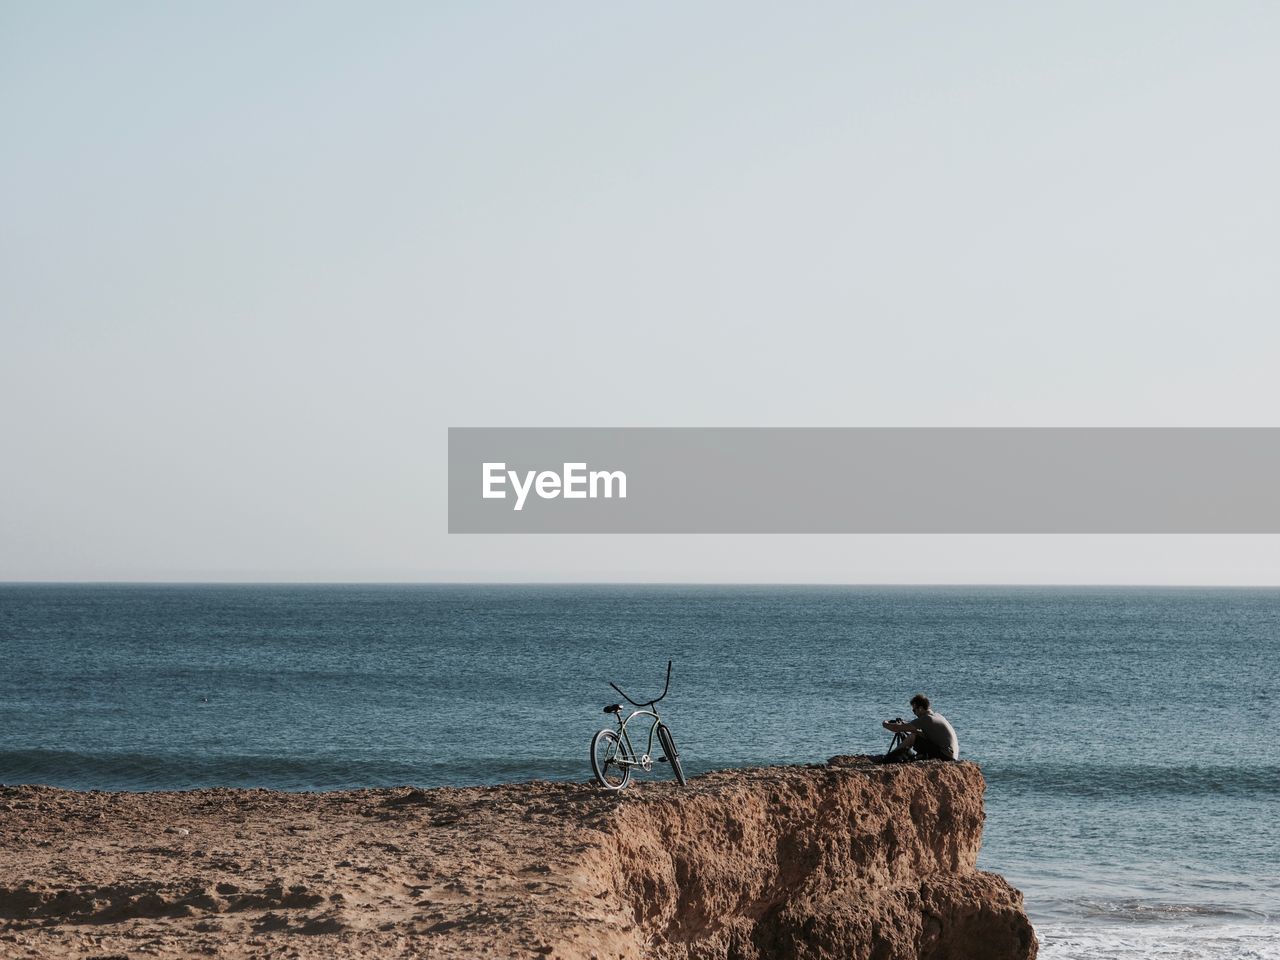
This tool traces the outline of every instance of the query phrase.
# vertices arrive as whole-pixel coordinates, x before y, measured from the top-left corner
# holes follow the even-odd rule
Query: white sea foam
[[[1041,946],[1039,956],[1044,960],[1280,960],[1280,926],[1273,924],[1249,924],[1209,925],[1202,923],[1170,923],[1156,924],[1087,924],[1074,928],[1041,925],[1037,930]]]

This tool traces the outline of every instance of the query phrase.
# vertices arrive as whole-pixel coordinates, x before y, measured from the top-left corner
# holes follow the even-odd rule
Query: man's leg
[[[941,751],[928,737],[922,736],[913,736],[916,755],[918,759],[926,760],[935,759],[946,759]]]
[[[911,760],[911,746],[916,740],[917,734],[913,731],[897,735],[900,739],[897,746],[883,757],[879,762],[905,762]]]

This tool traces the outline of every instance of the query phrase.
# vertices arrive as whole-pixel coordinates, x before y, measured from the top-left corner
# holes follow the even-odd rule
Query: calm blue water
[[[1047,957],[1280,957],[1280,756],[1273,717],[1279,693],[1280,590],[689,587],[61,586],[0,586],[0,782],[136,790],[222,785],[315,789],[412,783],[427,786],[534,778],[588,778],[587,745],[617,682],[634,695],[659,691],[667,658],[676,661],[671,694],[663,705],[690,772],[735,765],[819,761],[838,753],[881,752],[889,741],[878,720],[908,713],[908,696],[923,689],[958,729],[964,757],[981,762],[989,782],[983,864],[1023,888]]]

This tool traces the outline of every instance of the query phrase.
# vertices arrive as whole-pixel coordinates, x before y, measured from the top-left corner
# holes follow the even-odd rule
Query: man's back
[[[959,755],[958,739],[954,729],[944,716],[927,709],[907,724],[916,729],[950,759],[958,759]]]

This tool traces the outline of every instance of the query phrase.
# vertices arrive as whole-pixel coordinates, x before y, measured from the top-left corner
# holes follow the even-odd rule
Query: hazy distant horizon
[[[69,580],[59,581],[37,580],[16,580],[0,581],[0,588],[11,586],[133,586],[324,587],[437,587],[532,587],[545,586],[584,587],[739,587],[816,588],[839,587],[876,589],[886,588],[991,589],[1076,589],[1263,590],[1280,589],[1280,583],[1177,583],[955,582],[893,582],[741,581],[662,581],[614,580],[578,581],[549,580],[435,581],[308,581],[301,580],[259,581],[211,580]]]

